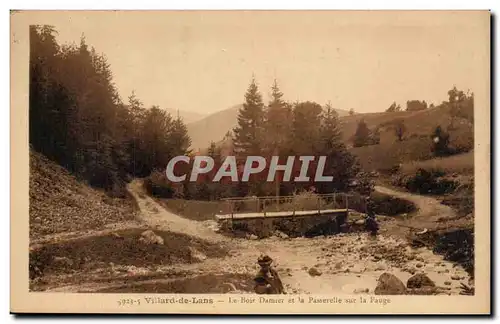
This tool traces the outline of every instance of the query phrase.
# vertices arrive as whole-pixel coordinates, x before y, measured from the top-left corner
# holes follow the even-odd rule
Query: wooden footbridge
[[[216,220],[230,230],[242,228],[259,236],[266,235],[262,232],[272,232],[277,229],[286,232],[305,233],[319,226],[334,226],[333,231],[340,231],[340,227],[348,220],[350,212],[355,211],[359,213],[365,211],[365,203],[363,198],[359,195],[340,193],[330,194],[313,194],[286,196],[249,197],[227,198],[223,200],[223,213],[215,215]]]

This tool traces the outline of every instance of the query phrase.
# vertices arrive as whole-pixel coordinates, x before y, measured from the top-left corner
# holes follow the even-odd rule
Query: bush
[[[419,168],[414,175],[406,176],[396,177],[394,184],[404,187],[411,192],[415,192],[421,194],[443,194],[453,192],[457,188],[458,184],[456,181],[442,177],[446,174],[442,170],[436,169],[431,169],[427,170],[422,168]]]
[[[360,172],[357,176],[356,178],[351,185],[352,192],[353,191],[362,195],[368,196],[369,195],[374,191],[374,187],[375,183],[373,179],[375,177],[370,173],[364,172]]]
[[[474,213],[474,189],[473,178],[470,182],[459,186],[452,194],[445,197],[441,203],[445,205],[449,206],[455,210],[459,216],[463,217]]]
[[[370,196],[374,204],[375,208],[375,213],[383,215],[392,216],[399,215],[405,213],[410,213],[416,210],[416,206],[411,202],[406,200],[375,192]]]
[[[172,186],[168,181],[166,177],[162,172],[154,171],[151,175],[144,180],[144,189],[151,195],[155,197],[162,198],[171,198],[175,195],[175,190]]]

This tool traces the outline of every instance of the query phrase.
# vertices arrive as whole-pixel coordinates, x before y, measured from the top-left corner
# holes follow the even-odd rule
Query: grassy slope
[[[379,126],[381,140],[381,144],[350,149],[358,158],[363,167],[368,171],[387,169],[396,164],[417,160],[426,160],[432,158],[430,136],[436,127],[440,126],[450,133],[450,147],[472,149],[474,141],[473,128],[473,123],[465,118],[451,117],[449,109],[440,107],[416,112],[378,113],[362,114],[341,118],[344,140],[350,142],[356,130],[358,122],[363,118],[372,130]],[[392,126],[397,119],[404,120],[406,132],[403,142],[397,142]]]

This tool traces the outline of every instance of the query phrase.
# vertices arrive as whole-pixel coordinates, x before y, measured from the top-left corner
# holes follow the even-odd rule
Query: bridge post
[[[229,201],[230,205],[231,215],[231,230],[234,231],[234,208],[233,201]]]
[[[348,213],[348,203],[349,195],[345,195],[346,199],[346,209]]]
[[[266,214],[266,207],[265,209],[266,205],[266,198],[263,198],[263,213],[265,218]]]

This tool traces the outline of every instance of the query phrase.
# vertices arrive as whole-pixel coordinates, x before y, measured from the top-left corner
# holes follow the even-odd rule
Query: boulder
[[[314,276],[312,277],[317,276],[321,276],[322,274],[323,273],[316,268],[317,267],[313,267],[308,270],[309,275]]]
[[[151,230],[146,230],[141,234],[141,238],[138,240],[141,242],[149,245],[150,244],[155,244],[162,245],[165,243],[164,242],[163,238],[157,235]]]
[[[431,287],[435,287],[435,284],[427,275],[423,274],[416,274],[408,279],[406,287],[409,288],[416,288]]]
[[[377,286],[374,291],[375,295],[402,295],[406,293],[406,287],[402,281],[392,274],[386,272],[379,277]]]

